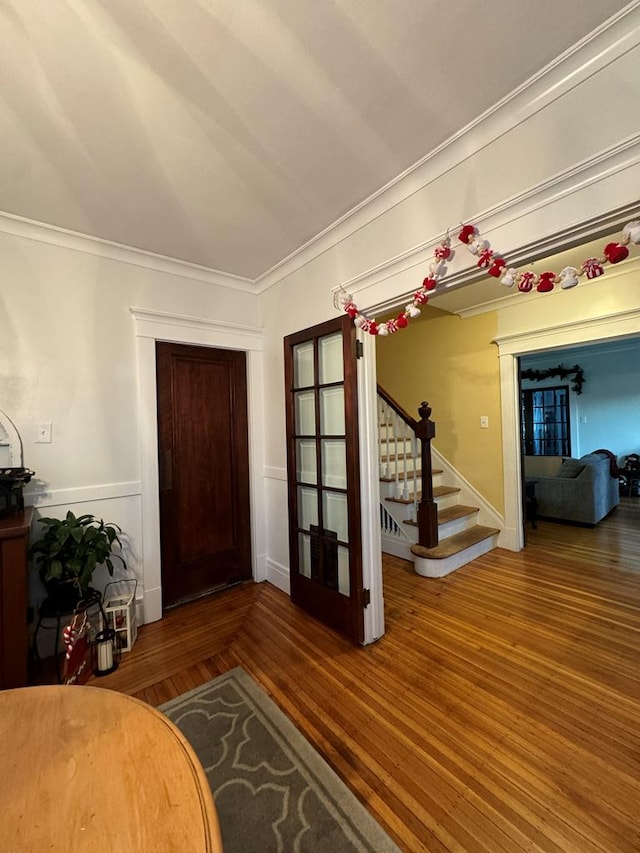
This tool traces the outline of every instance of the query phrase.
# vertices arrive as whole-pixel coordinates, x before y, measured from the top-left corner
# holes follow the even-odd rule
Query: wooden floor
[[[522,553],[495,550],[443,579],[418,578],[409,564],[395,558],[384,558],[386,635],[371,647],[355,648],[299,611],[284,594],[268,584],[238,587],[175,610],[162,621],[142,628],[136,645],[116,673],[96,682],[158,704],[240,664],[263,686],[405,851],[556,851],[563,853],[640,851],[640,499],[627,499],[595,530],[540,521]]]

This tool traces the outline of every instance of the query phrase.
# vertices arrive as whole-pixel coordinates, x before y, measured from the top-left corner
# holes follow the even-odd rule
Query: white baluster
[[[401,463],[399,456],[399,448],[398,443],[402,431],[401,420],[395,412],[393,412],[393,432],[394,436],[395,476],[395,494],[397,498],[402,498],[402,485],[399,478]]]
[[[382,459],[383,448],[384,444],[383,436],[385,420],[385,405],[384,400],[380,397],[378,397],[378,423],[379,445],[379,476],[385,479],[388,475],[388,463]]]
[[[403,442],[403,449],[404,459],[403,463],[404,479],[402,496],[406,501],[409,497],[409,474],[407,458],[410,458],[410,451],[411,431],[408,425],[403,420],[402,424]],[[408,446],[409,444],[409,452],[407,452]]]

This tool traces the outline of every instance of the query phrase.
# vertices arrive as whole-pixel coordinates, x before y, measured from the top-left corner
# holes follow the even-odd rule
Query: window
[[[522,439],[525,455],[532,456],[570,456],[569,393],[569,386],[558,386],[539,390],[527,389],[521,391],[521,421]]]

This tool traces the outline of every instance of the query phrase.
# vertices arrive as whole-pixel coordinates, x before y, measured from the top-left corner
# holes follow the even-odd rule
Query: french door
[[[290,564],[291,597],[293,602],[315,617],[359,643],[364,639],[364,608],[368,603],[362,580],[362,552],[361,545],[355,328],[349,317],[345,316],[285,337],[285,356]]]

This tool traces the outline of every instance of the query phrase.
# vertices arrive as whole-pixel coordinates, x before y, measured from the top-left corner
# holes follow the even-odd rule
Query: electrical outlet
[[[51,422],[41,422],[36,425],[36,436],[35,443],[52,443],[52,426]]]
[[[488,416],[480,416],[480,427],[483,428],[488,428],[489,426],[489,420]]]

